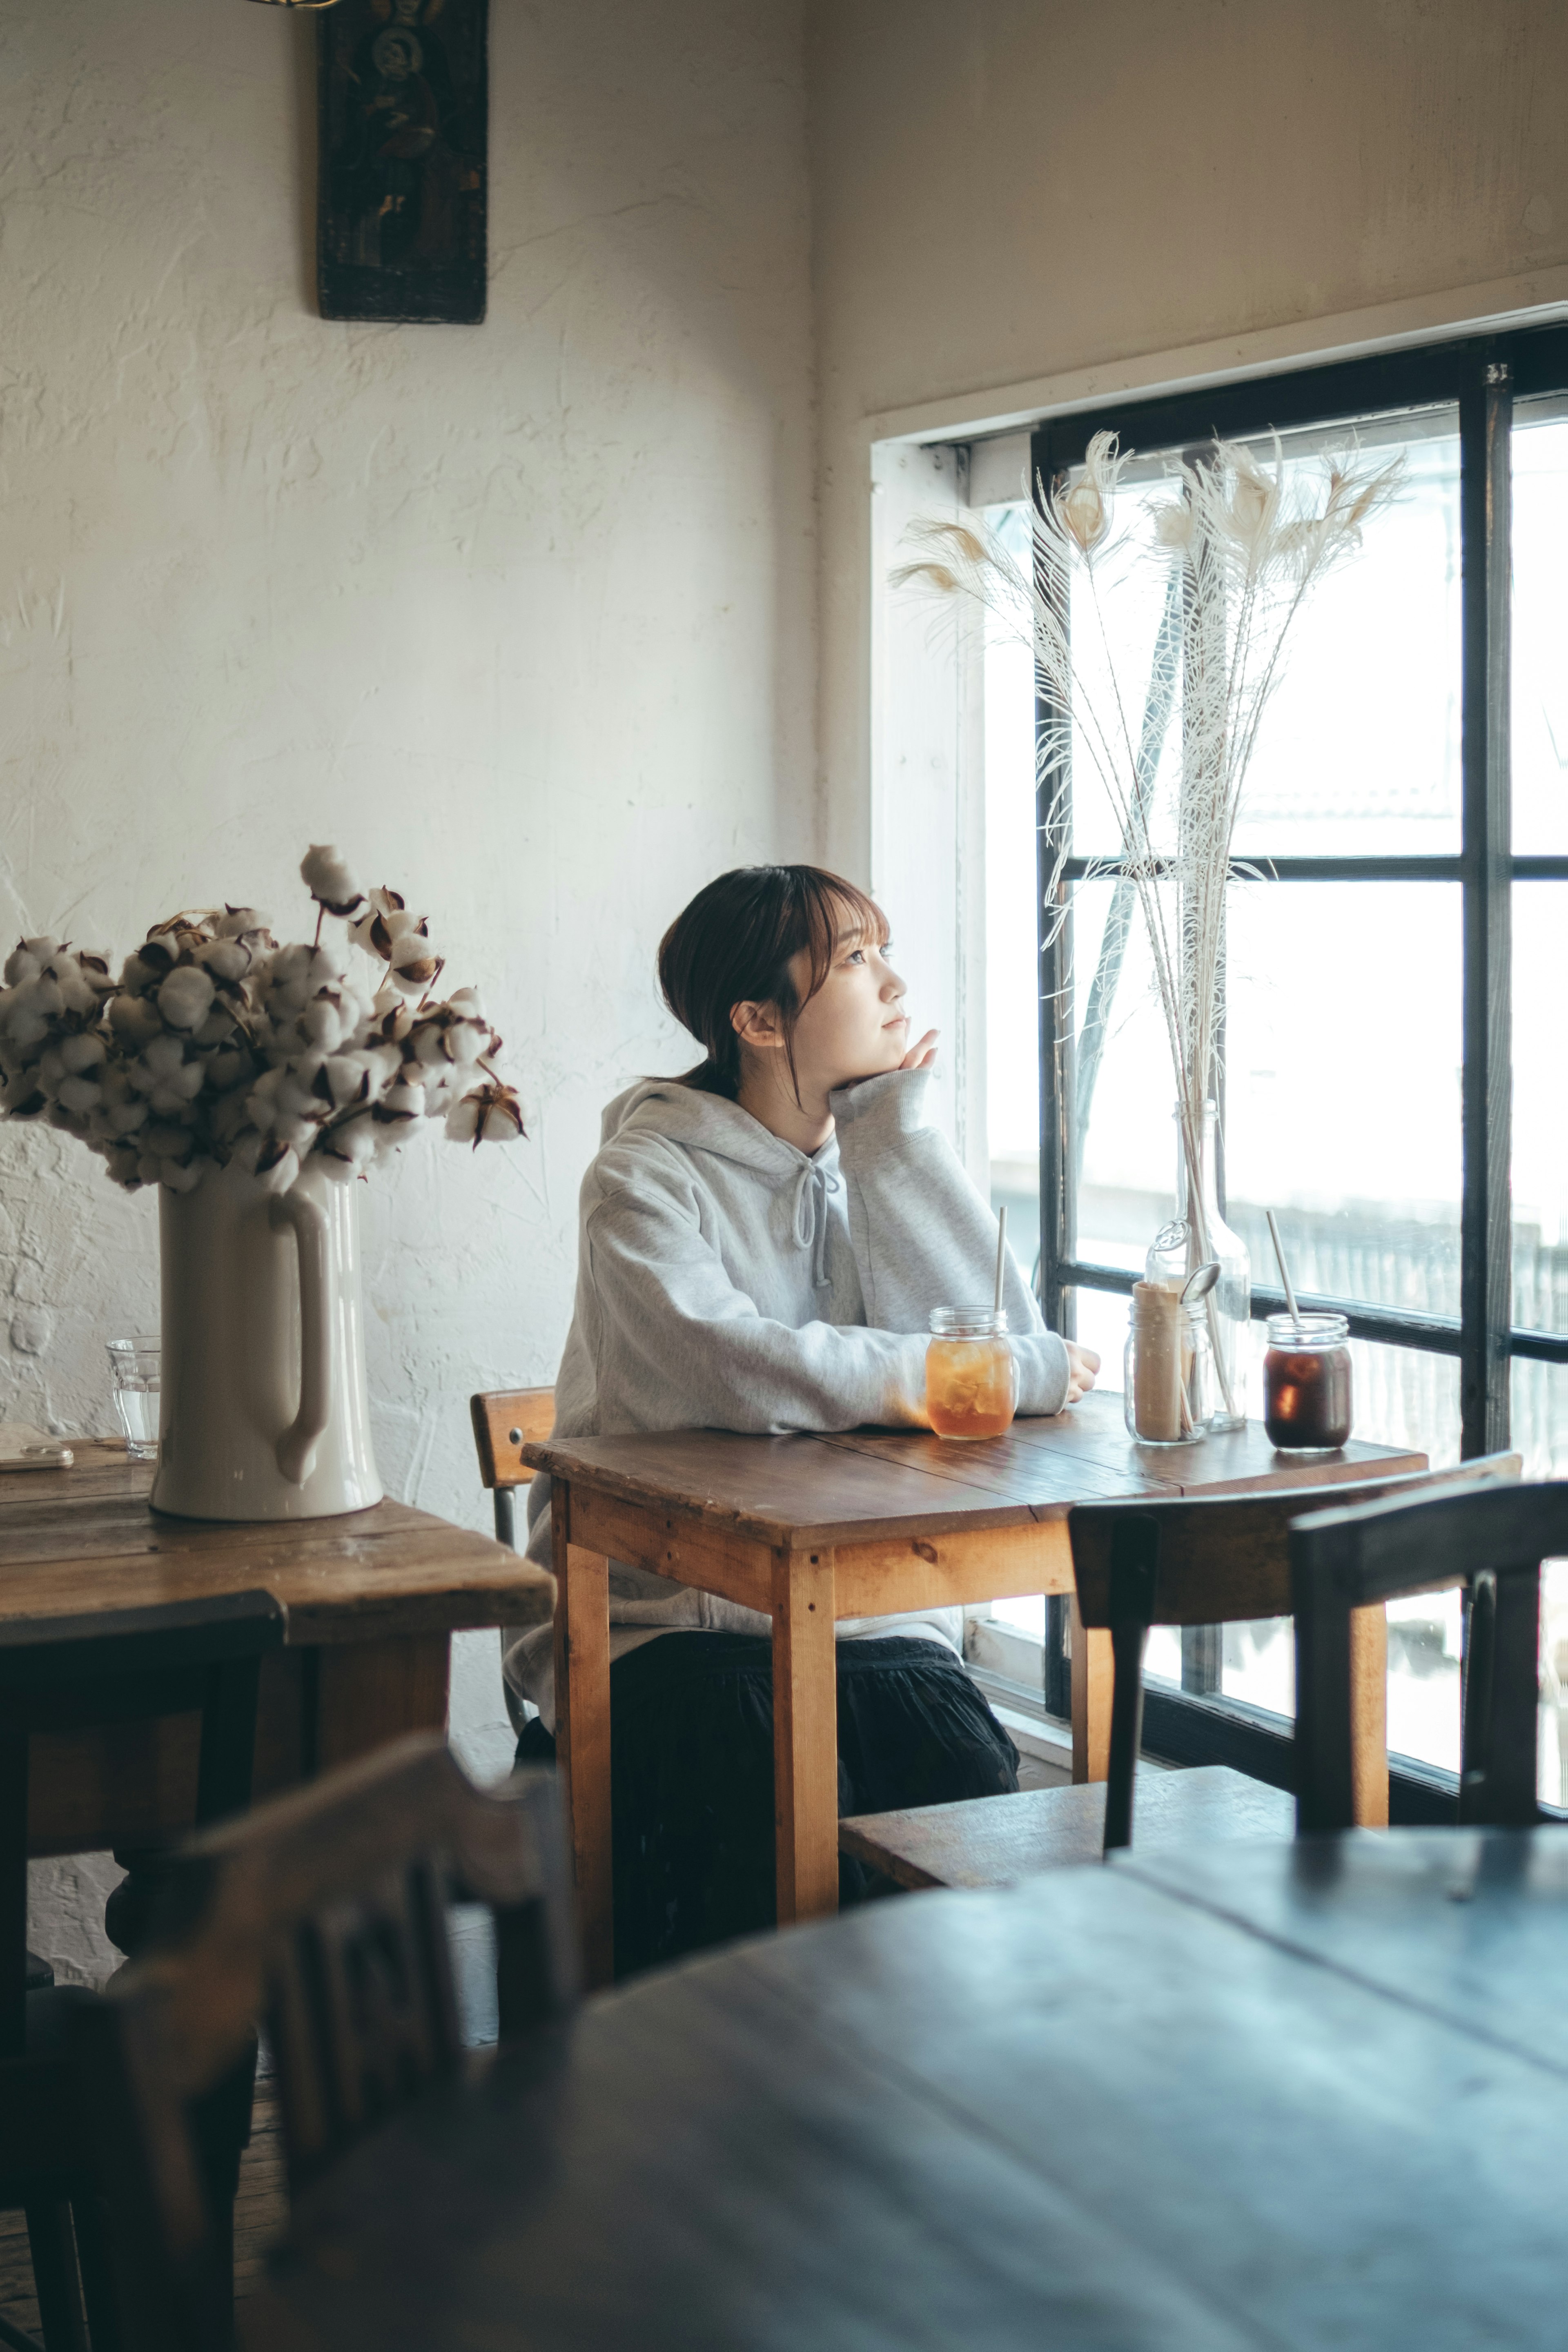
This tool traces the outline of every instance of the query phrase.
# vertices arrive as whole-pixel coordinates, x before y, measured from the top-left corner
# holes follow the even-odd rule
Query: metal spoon
[[[1214,1289],[1219,1279],[1221,1270],[1219,1261],[1209,1261],[1194,1269],[1185,1281],[1180,1295],[1180,1303],[1184,1308],[1198,1304]]]

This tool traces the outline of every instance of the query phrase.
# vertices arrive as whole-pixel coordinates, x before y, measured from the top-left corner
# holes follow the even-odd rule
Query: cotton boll
[[[271,918],[255,908],[226,906],[223,915],[215,917],[212,928],[216,938],[225,940],[249,938],[260,939],[269,934]]]
[[[369,1113],[360,1113],[325,1130],[317,1144],[317,1152],[329,1173],[336,1174],[344,1164],[352,1171],[364,1165],[374,1155],[375,1145],[374,1126]]]
[[[74,956],[61,954],[53,960],[50,971],[60,992],[66,1013],[82,1016],[89,1015],[96,1011],[97,996]]]
[[[365,894],[334,845],[311,845],[300,865],[300,876],[313,898],[330,912],[340,917],[352,916],[363,905]]]
[[[194,965],[177,967],[162,983],[157,992],[157,1007],[169,1027],[183,1034],[192,1034],[202,1025],[211,1009],[215,992],[213,978],[199,966]]]
[[[34,945],[22,940],[6,959],[4,968],[4,978],[9,988],[37,977],[43,959],[34,951]]]
[[[447,1010],[463,1019],[482,1023],[487,1020],[479,991],[472,986],[456,990],[447,1001]]]
[[[375,1094],[381,1094],[395,1081],[402,1067],[402,1055],[395,1045],[380,1043],[361,1050],[369,1071],[371,1090]]]
[[[355,1103],[368,1100],[371,1090],[371,1068],[368,1055],[351,1053],[331,1055],[324,1064],[322,1073],[330,1099],[334,1108],[342,1108]]]
[[[420,933],[412,933],[393,942],[390,959],[391,975],[395,982],[406,995],[422,995],[439,975],[443,961],[435,952],[428,940]]]
[[[146,998],[129,993],[114,996],[109,1009],[110,1025],[119,1039],[130,1046],[141,1045],[162,1034],[163,1024],[155,1006]]]
[[[246,1172],[255,1176],[265,1192],[278,1196],[289,1191],[300,1174],[300,1160],[294,1150],[273,1138],[257,1134],[242,1138],[234,1154],[235,1162]]]
[[[379,1034],[388,1043],[398,1045],[405,1043],[412,1034],[416,1020],[415,1009],[403,998],[401,992],[389,985],[376,999],[374,1015]],[[389,997],[395,999],[391,1004],[384,1003],[384,999]]]
[[[96,1108],[101,1100],[102,1089],[99,1084],[85,1076],[65,1076],[58,1090],[58,1099],[68,1110],[79,1117],[85,1117]]]
[[[346,1184],[354,1181],[359,1173],[358,1164],[351,1159],[320,1146],[310,1154],[313,1164],[319,1164],[322,1173],[331,1182]]]
[[[478,1095],[469,1095],[454,1101],[447,1113],[446,1122],[446,1135],[449,1141],[477,1143],[482,1113]]]
[[[296,943],[279,949],[272,961],[268,977],[275,986],[296,981],[303,982],[310,970],[312,951],[308,945]]]
[[[400,1081],[392,1085],[374,1105],[372,1115],[375,1122],[385,1128],[403,1129],[425,1118],[427,1110],[426,1090],[417,1084]]]
[[[220,1000],[215,1006],[195,1034],[193,1041],[198,1047],[210,1048],[223,1045],[237,1034],[237,1024],[233,1014]]]
[[[207,944],[200,952],[201,964],[217,982],[234,983],[244,978],[254,960],[250,948],[242,940],[235,938],[222,937]]]
[[[168,1078],[184,1065],[184,1046],[180,1037],[161,1034],[148,1044],[140,1059],[153,1081]]]
[[[498,1084],[477,1089],[462,1097],[447,1114],[447,1135],[453,1140],[471,1140],[476,1149],[480,1142],[510,1142],[524,1135],[524,1129],[521,1105],[513,1088]]]
[[[122,1136],[132,1134],[142,1127],[149,1118],[149,1105],[142,1099],[129,1099],[113,1106],[109,1111],[109,1123],[113,1132]]]
[[[142,1181],[139,1171],[138,1155],[133,1149],[110,1144],[105,1148],[103,1155],[108,1172],[114,1181],[128,1189],[138,1189]]]
[[[208,1158],[195,1158],[182,1165],[165,1161],[161,1175],[161,1181],[168,1189],[177,1193],[187,1193],[194,1191],[215,1163]]]
[[[302,1155],[310,1150],[321,1130],[320,1122],[314,1118],[290,1116],[279,1110],[272,1121],[271,1132],[274,1139]]]
[[[36,1076],[38,1084],[49,1094],[56,1095],[67,1074],[64,1064],[57,1048],[51,1045],[45,1050],[36,1065]]]
[[[330,1100],[322,1059],[314,1057],[309,1061],[281,1072],[274,1096],[277,1111],[283,1116],[298,1118],[321,1116]]]
[[[106,1046],[100,1036],[89,1032],[80,1032],[62,1039],[58,1048],[59,1056],[63,1068],[69,1074],[82,1074],[101,1065],[106,1057]]]
[[[351,1020],[345,1023],[341,999],[334,994],[323,993],[310,1000],[300,1015],[299,1025],[304,1038],[324,1055],[335,1055],[354,1025]]]

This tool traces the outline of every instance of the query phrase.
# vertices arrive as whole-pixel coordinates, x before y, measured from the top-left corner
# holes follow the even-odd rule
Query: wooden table
[[[1250,1492],[1272,1486],[1316,1486],[1427,1466],[1426,1455],[1353,1443],[1337,1454],[1303,1464],[1275,1453],[1259,1426],[1173,1452],[1140,1446],[1126,1434],[1121,1397],[1103,1393],[1051,1420],[1019,1421],[1004,1438],[960,1444],[921,1433],[757,1438],[704,1431],[523,1444],[522,1459],[552,1475],[556,1604],[555,1675],[558,1754],[563,1771],[589,1983],[610,1981],[613,1947],[609,1741],[608,1561],[613,1558],[754,1608],[773,1618],[778,1916],[781,1923],[835,1911],[837,1898],[836,1620],[1074,1590],[1066,1516],[1075,1502],[1151,1494]],[[1074,1779],[1104,1779],[1110,1727],[1110,1636],[1074,1625],[1072,1685]],[[1384,1622],[1363,1614],[1358,1686],[1382,1692]],[[1382,1705],[1363,1725],[1369,1757],[1384,1758]]]
[[[71,1470],[0,1474],[0,1619],[59,1616],[266,1588],[288,1609],[288,1648],[264,1662],[255,1784],[258,1797],[416,1728],[445,1727],[450,1634],[454,1630],[545,1622],[553,1605],[552,1578],[493,1540],[390,1500],[346,1517],[285,1522],[228,1524],[156,1517],[147,1504],[153,1467],[81,1445]],[[199,1721],[194,1717],[33,1740],[28,1845],[37,1855],[145,1844],[192,1822]]]
[[[514,2047],[358,2150],[298,2208],[288,2251],[241,2319],[247,2352],[1558,2352],[1565,2338],[1568,2213],[1561,2179],[1568,2053],[1568,1831],[1413,1832],[1197,1851],[1061,1872],[1005,1893],[913,1895],[689,1963],[595,2000],[555,2039]]]

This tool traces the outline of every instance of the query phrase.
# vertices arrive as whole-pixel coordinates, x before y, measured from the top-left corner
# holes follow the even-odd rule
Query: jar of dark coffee
[[[1325,1312],[1272,1316],[1268,1318],[1268,1347],[1264,1362],[1264,1427],[1272,1444],[1281,1451],[1334,1451],[1349,1441],[1352,1426],[1352,1374],[1347,1318],[1342,1314]]]

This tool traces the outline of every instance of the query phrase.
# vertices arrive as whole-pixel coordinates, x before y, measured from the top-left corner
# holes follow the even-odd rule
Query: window
[[[1568,1471],[1568,1102],[1561,1080],[1561,972],[1568,902],[1568,332],[1552,329],[1319,369],[1047,422],[1031,436],[1029,480],[1070,473],[1095,431],[1112,428],[1139,457],[1129,493],[1218,437],[1279,443],[1288,466],[1346,442],[1403,458],[1402,490],[1353,562],[1325,577],[1297,630],[1252,761],[1230,895],[1223,1116],[1226,1215],[1252,1250],[1255,1350],[1247,1409],[1260,1412],[1261,1317],[1281,1307],[1263,1213],[1279,1211],[1299,1293],[1352,1318],[1359,1435],[1421,1444],[1439,1462],[1515,1444],[1531,1475]],[[1107,1383],[1119,1388],[1128,1291],[1175,1190],[1173,1088],[1140,927],[1104,866],[1119,839],[1077,763],[1074,794],[1048,844],[1034,790],[1032,676],[1026,652],[996,643],[984,655],[988,1105],[993,1191],[1034,1247],[1047,1319],[1100,1349]],[[1390,1748],[1440,1771],[1457,1767],[1461,1631],[1458,1597],[1396,1603],[1390,1615]],[[1288,1629],[1273,1624],[1156,1636],[1148,1661],[1157,1685],[1281,1715],[1293,1706]],[[1542,1795],[1568,1802],[1568,1585],[1548,1588]],[[1180,620],[1153,582],[1117,614],[1134,663]],[[1142,713],[1161,793],[1179,767],[1180,708]],[[1038,894],[1060,849],[1068,923],[1045,926]],[[1025,549],[1028,511],[1020,496],[986,510]],[[1045,1631],[1041,1605],[1007,1608]]]

